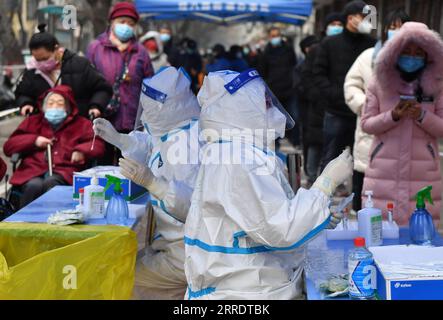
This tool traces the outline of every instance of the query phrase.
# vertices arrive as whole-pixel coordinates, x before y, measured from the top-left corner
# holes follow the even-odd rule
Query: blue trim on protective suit
[[[175,134],[181,131],[183,131],[190,130],[193,125],[199,120],[197,119],[191,119],[191,122],[188,124],[182,127],[172,131],[162,136],[161,139],[162,142],[166,142],[169,138],[170,136]]]
[[[188,288],[188,300],[194,299],[197,298],[214,293],[216,290],[216,288],[214,287],[210,287],[197,291],[192,291],[192,290],[189,285]]]
[[[233,235],[234,240],[233,242],[233,246],[234,248],[238,248],[239,246],[239,238],[247,236],[246,232],[242,231],[238,232]]]
[[[184,241],[185,245],[196,246],[208,252],[215,252],[227,254],[253,254],[266,252],[279,251],[287,251],[295,249],[299,247],[311,239],[323,230],[330,223],[331,216],[329,216],[324,222],[314,229],[309,232],[308,234],[296,243],[288,247],[279,247],[259,246],[248,248],[217,246],[208,244],[198,239],[191,239],[185,236]]]

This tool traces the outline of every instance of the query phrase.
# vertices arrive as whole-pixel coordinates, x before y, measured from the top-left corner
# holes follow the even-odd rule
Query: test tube
[[[94,135],[91,148],[90,150],[93,151],[94,149],[95,142],[96,138],[96,133],[94,133]]]

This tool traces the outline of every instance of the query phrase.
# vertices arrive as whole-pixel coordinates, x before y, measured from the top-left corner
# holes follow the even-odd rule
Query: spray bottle
[[[427,201],[431,204],[433,204],[433,200],[431,194],[432,186],[429,186],[422,189],[417,193],[416,198],[416,209],[412,215],[409,222],[410,230],[410,236],[413,243],[419,245],[430,245],[432,241],[435,234],[435,229],[432,218],[431,214],[426,210],[425,201]]]
[[[365,203],[365,208],[364,208],[358,212],[358,232],[359,236],[365,238],[365,243],[368,248],[372,246],[378,246],[382,245],[383,240],[382,233],[382,211],[374,207],[372,199],[373,191],[366,191],[365,194],[367,196],[367,200]]]
[[[121,186],[122,182],[119,178],[110,175],[106,175],[107,180],[107,184],[104,191],[107,191],[114,184],[114,193],[109,202],[107,207],[106,214],[106,219],[108,224],[117,225],[126,225],[129,214],[129,210],[128,205],[126,201],[122,195],[123,190]]]

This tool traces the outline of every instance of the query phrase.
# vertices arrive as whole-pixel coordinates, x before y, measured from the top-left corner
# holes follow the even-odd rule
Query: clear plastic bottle
[[[122,193],[114,190],[114,194],[110,200],[107,207],[106,214],[106,219],[108,224],[115,225],[126,225],[129,216],[129,212],[128,205],[126,201],[121,194]]]
[[[433,222],[432,215],[427,211],[425,206],[425,202],[428,201],[433,205],[433,200],[431,194],[432,186],[427,186],[429,187],[424,188],[418,192],[416,198],[417,202],[416,209],[410,218],[410,224],[409,222],[410,232],[410,236],[413,244],[420,245],[431,245],[433,239],[435,235],[435,227]]]
[[[123,191],[121,184],[122,183],[119,178],[107,175],[108,183],[105,189],[107,190],[111,185],[114,185],[114,193],[109,202],[106,211],[106,219],[108,224],[115,225],[126,225],[127,221],[129,217],[129,210],[128,205],[126,201],[122,195]]]
[[[349,253],[348,259],[349,281],[349,298],[357,300],[372,300],[375,298],[376,286],[376,269],[372,253],[367,250],[365,246],[365,238],[356,238],[354,241],[355,248]]]

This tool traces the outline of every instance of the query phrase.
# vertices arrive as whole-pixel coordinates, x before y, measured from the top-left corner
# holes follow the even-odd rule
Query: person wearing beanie
[[[149,54],[145,47],[136,40],[136,28],[140,17],[133,3],[127,2],[119,2],[112,7],[109,14],[109,26],[105,32],[100,35],[88,46],[87,57],[104,76],[109,84],[113,85],[114,93],[112,99],[105,110],[104,115],[120,133],[130,133],[134,128],[140,96],[140,90],[143,79],[150,77],[154,74],[153,68]],[[106,156],[99,163],[103,165],[116,165],[120,154],[118,150],[112,146],[108,144]]]
[[[325,22],[325,27],[326,25],[325,32],[326,36],[330,36],[340,34],[343,32],[343,27],[344,23],[343,20],[343,16],[341,13],[337,12],[332,12],[326,17]]]
[[[356,127],[356,116],[348,107],[345,101],[344,92],[344,80],[347,73],[358,56],[365,50],[375,45],[376,41],[368,34],[372,31],[372,26],[365,18],[365,11],[366,3],[362,1],[357,0],[349,2],[344,8],[343,12],[344,28],[342,33],[324,38],[319,48],[313,67],[314,84],[318,87],[317,99],[323,99],[324,108],[325,110],[323,130],[323,146],[321,168],[322,169],[344,149],[348,146],[353,147],[354,143],[354,135]],[[343,186],[337,190],[342,195],[348,192]]]

